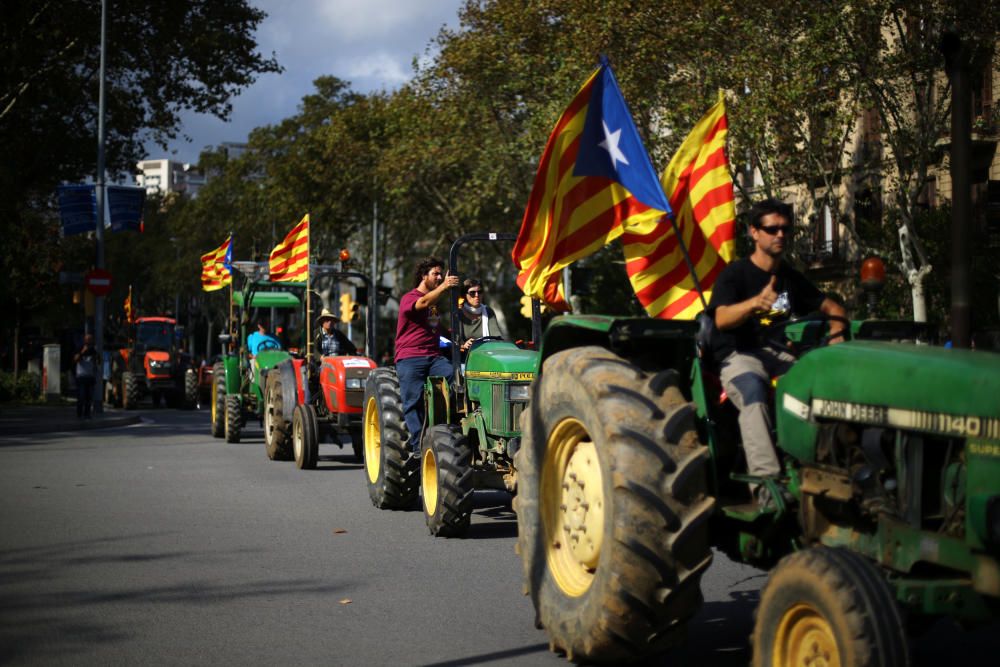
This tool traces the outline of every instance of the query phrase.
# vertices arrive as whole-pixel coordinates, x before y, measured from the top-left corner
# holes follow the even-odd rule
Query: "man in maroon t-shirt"
[[[431,257],[422,261],[416,268],[416,287],[401,298],[397,326],[395,346],[395,364],[400,385],[404,420],[408,428],[410,449],[417,456],[420,452],[420,435],[424,417],[422,391],[427,376],[443,376],[452,382],[454,370],[448,357],[442,354],[441,335],[446,331],[437,302],[448,289],[458,286],[459,280],[456,276],[444,275],[444,265],[441,260]]]

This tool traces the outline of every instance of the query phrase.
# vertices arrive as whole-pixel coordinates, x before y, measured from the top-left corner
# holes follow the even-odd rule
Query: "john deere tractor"
[[[419,458],[410,456],[407,447],[408,434],[403,419],[399,385],[395,369],[377,368],[368,378],[364,402],[365,464],[369,494],[374,505],[383,509],[411,508],[421,495],[426,523],[432,535],[450,537],[463,535],[470,525],[474,489],[487,488],[513,492],[517,485],[517,471],[512,462],[521,442],[518,420],[529,402],[529,387],[534,375],[538,354],[531,343],[519,344],[489,337],[474,341],[463,364],[458,341],[451,341],[452,362],[456,372],[453,385],[443,377],[429,377],[424,385],[425,421],[421,436],[422,450]],[[476,241],[507,242],[517,239],[513,234],[479,233],[462,236],[452,245],[449,257],[449,273],[459,275],[458,254],[463,245]],[[460,331],[457,293],[450,297],[452,331]],[[538,302],[533,308],[533,331],[536,341],[541,328]]]
[[[319,458],[319,444],[327,439],[344,448],[345,438],[349,439],[356,461],[362,461],[362,409],[365,384],[369,374],[377,365],[371,358],[358,355],[323,356],[316,364],[299,355],[278,362],[268,374],[265,389],[264,425],[267,454],[273,460],[294,458],[298,469],[315,469]],[[376,296],[371,279],[363,273],[341,270],[329,265],[310,265],[309,270],[312,278],[327,277],[339,282],[359,279],[363,284],[358,293],[367,295],[366,322],[366,352],[372,355],[375,346]]]
[[[778,479],[745,475],[736,408],[726,399],[706,349],[711,323],[567,315],[554,321],[546,331],[530,410],[522,415],[522,445],[514,461],[520,478],[515,503],[525,584],[553,647],[573,660],[616,663],[652,654],[677,641],[702,601],[700,579],[711,563],[713,547],[742,562],[773,569],[762,592],[753,635],[754,665],[904,665],[908,662],[907,625],[945,615],[970,623],[997,618],[1000,608],[1000,355],[901,341],[922,333],[910,323],[853,323],[854,339],[832,346],[824,335],[825,316],[790,322],[801,358],[777,383],[773,396],[777,446],[784,470]],[[764,485],[772,502],[754,502],[747,484]]]
[[[298,286],[287,283],[272,284],[266,281],[266,263],[233,262],[234,273],[242,278],[242,288],[233,294],[233,305],[239,313],[239,330],[235,337],[231,333],[220,336],[225,352],[213,368],[213,380],[211,402],[211,432],[214,437],[224,437],[227,442],[239,442],[245,422],[252,416],[264,423],[264,403],[263,390],[268,372],[278,364],[293,357],[299,349],[304,350],[304,327],[300,327],[302,331],[302,339],[291,349],[282,349],[277,345],[260,349],[252,358],[246,344],[255,311],[260,312],[275,309],[283,313],[302,312],[302,298],[292,290]]]

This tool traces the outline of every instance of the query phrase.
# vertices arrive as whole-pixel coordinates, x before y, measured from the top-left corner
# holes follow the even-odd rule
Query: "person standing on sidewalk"
[[[77,389],[77,418],[91,418],[91,410],[93,402],[97,373],[97,353],[92,334],[87,333],[84,337],[83,347],[74,356],[76,385]]]
[[[448,357],[442,352],[441,339],[446,330],[441,320],[441,314],[437,303],[447,290],[460,284],[458,277],[444,274],[444,264],[440,259],[429,257],[417,266],[415,274],[416,287],[401,298],[397,326],[395,346],[395,364],[400,386],[404,419],[409,433],[409,446],[412,454],[419,456],[420,448],[420,438],[424,416],[422,401],[422,390],[426,378],[432,375],[446,377],[450,384],[453,380],[454,370]]]

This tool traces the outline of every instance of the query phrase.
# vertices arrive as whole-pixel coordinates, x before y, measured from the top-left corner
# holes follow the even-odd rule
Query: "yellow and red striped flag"
[[[526,295],[542,299],[556,310],[568,310],[562,290],[560,271],[574,261],[588,256],[620,236],[626,226],[644,221],[655,222],[670,210],[666,198],[608,63],[604,62],[586,81],[560,117],[546,144],[512,256],[519,273],[516,281]]]
[[[133,324],[135,320],[132,296],[132,286],[129,284],[129,291],[123,305],[124,309],[126,324]]]
[[[202,267],[201,282],[204,291],[215,291],[232,283],[231,267],[232,257],[232,234],[230,234],[226,241],[217,248],[201,256]]]
[[[309,247],[309,214],[306,214],[303,218],[279,244],[271,251],[269,259],[270,282],[305,282],[308,277]]]
[[[663,174],[661,181],[675,215],[676,222],[708,302],[717,276],[734,255],[735,209],[733,185],[725,150],[728,126],[724,102],[721,98],[699,121],[680,147]],[[637,297],[650,316],[663,319],[693,319],[703,308],[688,267],[671,225],[644,222],[629,228],[622,238],[627,273]]]

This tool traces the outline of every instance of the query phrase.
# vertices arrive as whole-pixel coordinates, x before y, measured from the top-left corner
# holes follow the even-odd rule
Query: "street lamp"
[[[860,270],[861,285],[867,296],[868,319],[875,319],[877,296],[884,286],[885,280],[885,266],[883,261],[877,256],[871,256],[863,261]]]

